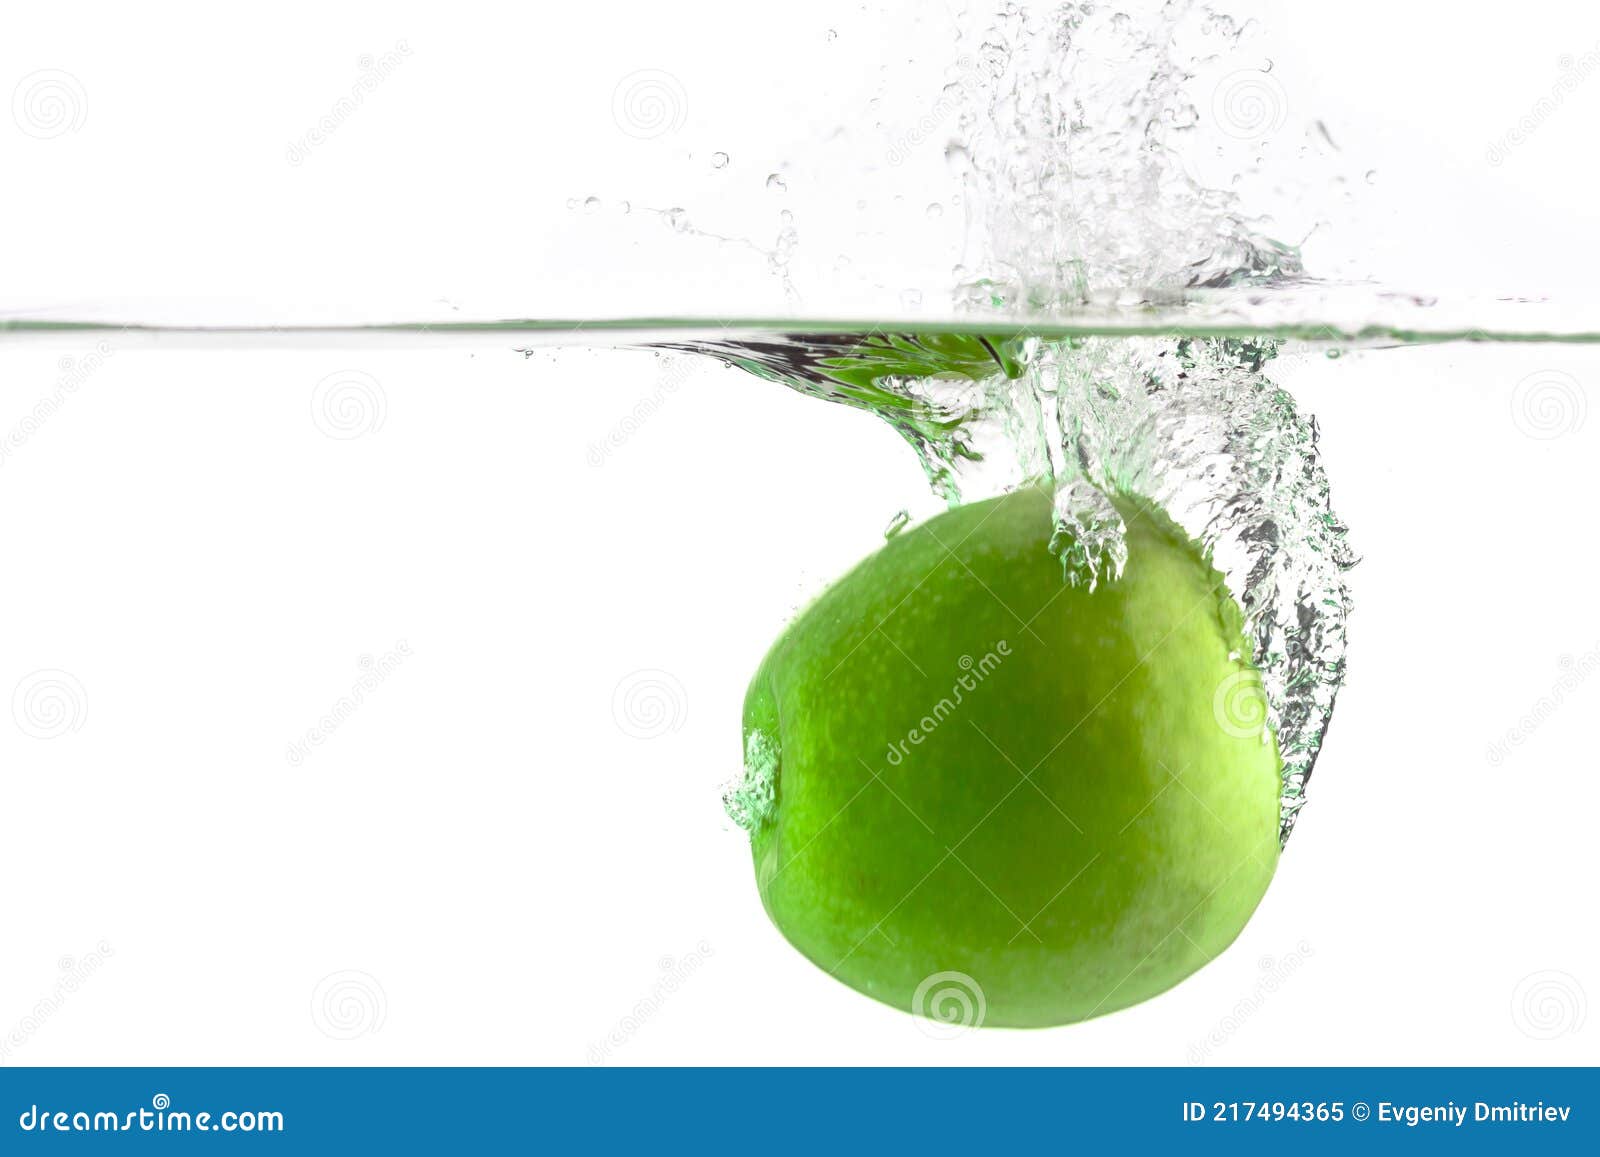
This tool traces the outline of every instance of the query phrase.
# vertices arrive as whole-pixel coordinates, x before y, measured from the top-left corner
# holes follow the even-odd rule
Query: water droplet
[[[711,162],[713,168],[719,170],[725,168],[729,163],[729,155],[725,152],[718,151],[712,155]]]
[[[1370,185],[1375,184],[1377,179],[1377,174],[1376,170],[1368,170],[1365,174],[1365,180]]]
[[[583,205],[584,211],[588,213],[593,213],[598,211],[601,207],[601,202],[599,198],[594,196],[590,196],[584,200]]]
[[[631,213],[631,202],[625,200],[620,202],[619,203],[618,208],[621,214],[627,215]]]
[[[835,41],[838,35],[837,30],[833,29],[828,29],[826,33],[826,40],[830,42]]]
[[[885,539],[891,539],[907,526],[910,521],[910,514],[908,510],[902,508],[892,518],[883,531]]]
[[[578,202],[576,198],[568,198],[566,202],[566,206],[569,210],[577,208]]]
[[[781,193],[788,191],[786,182],[780,174],[775,172],[768,175],[766,182],[766,188],[770,191]]]
[[[942,217],[944,212],[943,206],[937,202],[933,202],[928,205],[926,209],[927,216],[931,219],[938,219]]]
[[[907,309],[914,310],[921,308],[923,300],[923,296],[920,290],[911,289],[902,292],[901,297],[901,302]]]
[[[666,211],[663,215],[663,219],[668,226],[677,232],[686,232],[691,225],[686,211],[680,207],[675,207]]]

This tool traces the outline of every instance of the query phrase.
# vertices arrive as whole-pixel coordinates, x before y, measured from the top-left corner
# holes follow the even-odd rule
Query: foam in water
[[[863,351],[852,381],[834,381],[821,366],[817,350],[851,348],[838,337],[710,343],[697,347],[815,396],[874,411],[901,432],[922,460],[931,484],[952,506],[1010,490],[1039,477],[1055,481],[1055,545],[1063,564],[1064,581],[1089,586],[1118,579],[1127,560],[1124,527],[1107,495],[1137,496],[1157,503],[1204,548],[1243,610],[1253,662],[1261,674],[1283,763],[1281,833],[1288,839],[1343,679],[1346,620],[1351,606],[1343,575],[1355,561],[1343,525],[1332,510],[1314,423],[1268,375],[1280,343],[1270,339],[1127,337],[1017,342],[1007,367],[977,378],[978,362],[954,357],[939,374],[901,375]],[[1218,724],[1259,733],[1261,721],[1235,718],[1236,705],[1250,700],[1218,690]],[[730,789],[735,819],[747,827],[756,815],[742,802],[756,793],[748,760],[746,780]],[[928,349],[912,337],[899,337],[892,347]]]
[[[967,203],[975,206],[969,263],[983,275],[957,288],[957,302],[975,310],[1054,314],[1092,301],[1104,293],[1150,298],[1185,289],[1289,282],[1303,273],[1297,249],[1261,235],[1232,190],[1207,186],[1193,172],[1202,118],[1188,87],[1197,68],[1235,50],[1250,30],[1226,15],[1185,2],[1116,6],[1074,2],[1045,8],[1005,3],[981,35],[973,83],[963,86],[962,139],[952,146],[965,159],[963,182]]]
[[[1040,338],[1021,324],[1011,338],[954,333],[804,334],[679,344],[818,397],[870,410],[891,423],[917,452],[933,488],[953,506],[1047,478],[1055,487],[1053,548],[1062,561],[1064,581],[1090,588],[1119,580],[1127,560],[1125,528],[1109,496],[1126,494],[1155,502],[1202,546],[1240,605],[1271,715],[1266,720],[1236,717],[1255,697],[1221,686],[1213,703],[1219,725],[1257,736],[1270,723],[1282,758],[1281,838],[1292,832],[1342,680],[1349,599],[1343,576],[1354,560],[1319,460],[1316,425],[1270,377],[1278,340],[1168,335]],[[1202,287],[1291,285],[1302,276],[1295,249],[1257,235],[1229,192],[1207,188],[1186,170],[1178,140],[1201,116],[1183,89],[1196,63],[1236,44],[1244,29],[1226,17],[1176,1],[1146,6],[1140,15],[1086,3],[1060,5],[1043,14],[1007,3],[983,35],[954,151],[975,213],[975,278],[955,287],[956,308],[981,318],[1057,316],[1110,297],[1172,305],[1163,294]],[[752,827],[773,804],[770,762],[759,749],[725,799],[740,826]]]

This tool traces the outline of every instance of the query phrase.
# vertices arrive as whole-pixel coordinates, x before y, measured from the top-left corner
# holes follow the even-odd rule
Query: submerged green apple
[[[823,594],[776,642],[752,681],[743,711],[747,768],[744,797],[760,894],[773,921],[798,950],[837,979],[881,1001],[936,1018],[1009,1026],[1061,1025],[1126,1007],[1167,989],[1217,955],[1237,936],[1269,884],[1279,853],[1279,761],[1235,603],[1198,548],[1157,509],[1118,498],[1129,550],[1124,574],[1093,589],[1068,585],[1049,546],[1052,523],[1048,491],[1034,487],[948,512],[893,539]]]

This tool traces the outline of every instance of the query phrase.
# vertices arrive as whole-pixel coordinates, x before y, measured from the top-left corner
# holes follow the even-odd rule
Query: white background
[[[3,1063],[591,1063],[750,1062],[1063,1063],[1595,1063],[1600,945],[1592,915],[1598,678],[1563,681],[1562,660],[1600,654],[1592,511],[1600,422],[1591,404],[1600,358],[1572,349],[1450,347],[1298,359],[1284,379],[1322,421],[1327,464],[1359,552],[1350,675],[1300,826],[1264,904],[1233,949],[1168,995],[1081,1027],[931,1040],[919,1022],[836,985],[788,948],[760,911],[743,836],[721,816],[717,787],[736,768],[743,683],[786,618],[875,543],[896,509],[934,510],[913,457],[885,426],[737,373],[634,352],[569,349],[525,359],[500,344],[234,349],[68,338],[0,342],[1,696],[54,679],[63,716],[0,715],[0,872],[9,916],[0,967]],[[684,312],[720,281],[772,292],[764,261],[694,237],[634,249],[619,218],[569,212],[568,197],[671,202],[736,218],[764,176],[871,95],[859,74],[784,69],[781,50],[868,27],[853,4],[782,11],[710,5],[502,10],[308,7],[232,28],[200,8],[165,15],[67,5],[18,12],[0,53],[0,89],[43,69],[70,72],[87,100],[77,127],[43,139],[0,117],[10,227],[0,297],[13,309],[167,310],[217,294],[359,318],[394,300],[488,310],[510,301]],[[1600,81],[1591,78],[1498,167],[1485,152],[1600,35],[1586,7],[1529,4],[1479,25],[1393,5],[1351,4],[1326,14],[1276,13],[1293,124],[1323,116],[1348,156],[1374,156],[1374,199],[1342,245],[1397,277],[1542,292],[1580,285],[1594,263],[1592,138]],[[619,77],[670,69],[690,96],[682,126],[644,142],[618,129],[610,101]],[[284,148],[350,87],[361,56],[405,39],[413,55],[306,161],[290,166]],[[362,661],[404,645],[411,652],[323,744],[296,765],[284,753],[362,677]],[[1557,372],[1582,383],[1553,422],[1522,407],[1519,382]],[[356,438],[314,409],[329,375],[365,387]],[[618,707],[641,671],[666,688],[659,728]],[[687,184],[719,147],[750,168],[734,190]],[[1544,697],[1557,706],[1497,763],[1488,754]],[[647,399],[656,412],[603,454],[593,453]]]

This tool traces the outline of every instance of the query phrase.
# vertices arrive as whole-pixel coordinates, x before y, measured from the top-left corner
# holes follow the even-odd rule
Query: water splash
[[[982,33],[972,82],[962,88],[961,138],[950,146],[963,159],[966,200],[976,208],[968,264],[984,273],[957,288],[957,303],[976,310],[1050,314],[1095,300],[1100,291],[1149,298],[1184,289],[1292,282],[1303,274],[1297,248],[1261,235],[1231,187],[1216,187],[1198,178],[1194,161],[1202,125],[1225,138],[1237,110],[1197,108],[1190,89],[1197,70],[1234,52],[1253,27],[1206,7],[1174,0],[1160,3],[1067,3],[1044,9],[1007,3]]]
[[[1041,338],[1022,319],[1062,317],[1109,302],[1131,312],[1158,306],[1171,318],[1194,290],[1303,285],[1298,251],[1261,234],[1229,191],[1209,187],[1190,171],[1185,138],[1203,116],[1186,94],[1195,69],[1235,47],[1248,28],[1207,8],[1168,0],[1123,8],[1066,2],[1043,13],[1006,2],[984,32],[958,89],[960,134],[944,151],[960,171],[973,230],[963,268],[977,269],[954,289],[955,308],[986,322],[1010,318],[1018,327],[1009,339],[957,333],[792,334],[681,344],[811,395],[873,411],[891,423],[915,449],[933,488],[953,506],[1046,479],[1055,485],[1052,546],[1067,582],[1093,589],[1120,577],[1127,562],[1126,529],[1111,498],[1129,495],[1157,504],[1196,541],[1224,577],[1240,608],[1281,758],[1280,838],[1292,832],[1344,675],[1349,595],[1343,577],[1354,561],[1343,524],[1331,509],[1316,425],[1269,375],[1279,339],[1162,334]],[[758,748],[728,798],[730,816],[749,827],[770,803],[770,760]]]
[[[725,811],[736,824],[746,830],[753,830],[770,816],[775,806],[779,753],[776,743],[757,728],[747,736],[742,772],[725,785],[722,797]]]
[[[1044,349],[1028,375],[1039,397],[1050,401],[1058,417],[1053,425],[1058,527],[1086,557],[1071,559],[1091,587],[1100,575],[1118,575],[1127,557],[1120,524],[1105,519],[1105,494],[1135,495],[1155,502],[1207,552],[1242,609],[1254,664],[1260,670],[1282,761],[1281,836],[1286,841],[1301,805],[1345,672],[1346,621],[1352,604],[1343,576],[1355,562],[1344,525],[1331,508],[1328,480],[1319,458],[1317,426],[1267,374],[1279,344],[1223,338],[1097,339]]]
[[[1124,495],[1155,502],[1197,542],[1222,574],[1245,616],[1245,632],[1267,696],[1282,763],[1281,836],[1287,840],[1304,797],[1345,671],[1346,621],[1351,603],[1343,575],[1355,562],[1344,525],[1331,508],[1328,481],[1320,460],[1317,425],[1267,373],[1280,348],[1277,339],[1092,337],[1063,342],[1018,340],[1004,370],[993,360],[986,376],[971,351],[987,338],[945,343],[949,361],[911,373],[890,351],[933,349],[925,338],[876,336],[866,347],[848,345],[854,338],[774,335],[767,341],[706,343],[698,351],[744,366],[810,395],[874,411],[894,425],[915,449],[933,486],[952,506],[1001,493],[1042,478],[1055,486],[1053,548],[1062,560],[1065,581],[1089,587],[1119,578],[1128,559],[1123,524],[1109,496]]]
[[[958,476],[982,456],[973,446],[971,415],[984,398],[988,379],[1010,380],[1021,375],[1032,341],[953,333],[917,335],[871,331],[853,334],[774,334],[769,337],[658,343],[659,347],[707,355],[808,395],[868,410],[887,420],[916,450],[935,492],[954,505],[962,499]]]

